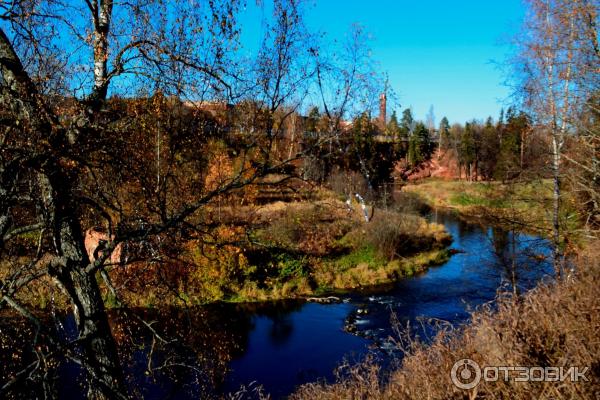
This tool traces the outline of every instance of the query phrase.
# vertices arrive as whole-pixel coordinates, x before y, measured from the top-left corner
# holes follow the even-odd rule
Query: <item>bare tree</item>
[[[552,158],[553,196],[552,224],[554,245],[553,258],[557,276],[562,276],[561,203],[562,199],[561,188],[564,175],[564,149],[566,138],[574,133],[580,111],[590,95],[590,83],[594,86],[598,83],[597,56],[597,31],[593,27],[597,18],[597,2],[581,0],[575,1],[553,0],[530,0],[529,11],[525,24],[525,31],[519,43],[520,55],[516,63],[519,69],[519,76],[523,78],[520,88],[527,107],[533,117],[537,129],[542,130],[550,137],[551,143],[550,153]],[[596,58],[595,67],[589,68],[589,61]]]
[[[330,159],[336,155],[345,154],[348,150],[343,137],[349,130],[349,121],[368,115],[377,107],[379,98],[386,88],[383,75],[378,71],[378,66],[373,62],[369,45],[371,38],[370,34],[361,25],[355,24],[351,28],[345,40],[337,50],[330,49],[331,44],[324,43],[321,47],[313,47],[309,50],[314,54],[316,65],[316,81],[318,101],[322,109],[325,126],[320,131],[322,141],[326,143],[326,158],[319,157],[324,169],[323,177],[328,174],[332,164]],[[364,160],[359,159],[360,171],[370,187],[371,178]],[[392,98],[394,93],[388,93]]]
[[[310,40],[314,39],[305,26],[302,18],[304,5],[302,0],[274,0],[271,22],[265,20],[266,30],[257,58],[246,61],[251,64],[248,68],[251,72],[245,91],[247,100],[254,101],[256,106],[250,111],[264,116],[265,120],[264,128],[268,144],[264,147],[267,152],[263,155],[267,157],[278,154],[277,143],[283,139],[284,134],[289,133],[292,129],[289,125],[291,118],[298,113],[307,96],[315,71],[310,62],[308,51]],[[290,158],[295,155],[290,154]]]
[[[371,100],[375,79],[368,52],[362,47],[363,31],[355,30],[342,57],[325,62],[315,46],[307,46],[310,37],[302,22],[302,4],[295,0],[276,0],[271,22],[258,57],[249,62],[236,56],[238,29],[236,23],[237,1],[137,1],[117,2],[110,0],[22,0],[0,3],[0,240],[2,256],[0,267],[0,308],[11,307],[33,326],[36,333],[30,346],[38,361],[24,362],[0,387],[0,395],[8,395],[26,380],[45,380],[57,360],[65,358],[79,364],[86,372],[88,395],[92,398],[131,398],[110,326],[102,293],[107,290],[123,306],[120,290],[110,281],[121,265],[139,262],[161,266],[169,264],[182,237],[202,240],[216,236],[204,210],[216,206],[225,195],[236,193],[302,156],[303,152],[276,157],[275,145],[312,90],[323,102],[331,134],[313,144],[320,148],[327,142],[330,152],[336,136],[342,132],[343,121]],[[76,339],[60,334],[46,324],[30,304],[27,294],[37,283],[57,290],[69,305],[77,323]],[[86,236],[96,225],[104,229],[91,235],[97,242],[86,248]],[[231,157],[217,147],[224,141],[230,141]],[[149,324],[144,324],[159,342],[165,340]]]
[[[3,2],[0,6],[0,97],[2,120],[0,168],[0,237],[4,254],[0,304],[11,306],[37,327],[38,336],[52,345],[46,353],[34,342],[33,348],[46,359],[60,354],[80,364],[87,372],[89,396],[93,398],[123,398],[129,396],[101,295],[97,273],[102,272],[114,249],[122,243],[143,241],[179,227],[197,210],[216,196],[252,181],[257,175],[240,172],[184,205],[164,202],[171,187],[165,183],[162,197],[157,196],[157,208],[144,218],[129,217],[117,198],[110,198],[110,188],[119,183],[119,176],[101,176],[106,166],[102,154],[111,154],[127,120],[107,111],[107,96],[112,90],[123,95],[141,90],[151,82],[172,93],[199,98],[198,90],[205,88],[215,93],[227,89],[222,64],[227,43],[236,36],[233,17],[237,2],[208,2],[204,7],[195,7],[187,2],[138,2],[114,3],[110,0],[86,1],[79,3],[52,1],[23,1]],[[70,303],[77,322],[78,337],[68,342],[52,333],[19,299],[24,288],[38,280],[47,280],[61,289]],[[101,217],[109,230],[108,240],[98,258],[90,260],[85,247],[83,222],[90,213]],[[36,362],[27,365],[0,389],[5,393],[21,380],[38,374],[43,376],[48,365]],[[34,245],[21,254],[12,252],[12,243],[28,231],[37,237]]]
[[[309,50],[315,55],[317,74],[318,93],[321,106],[331,125],[330,130],[339,132],[344,121],[349,121],[366,111],[375,110],[380,95],[384,89],[384,77],[379,72],[371,57],[369,43],[371,39],[370,34],[360,25],[354,24],[345,40],[337,50],[330,49],[331,44],[323,43],[322,48],[314,47]]]

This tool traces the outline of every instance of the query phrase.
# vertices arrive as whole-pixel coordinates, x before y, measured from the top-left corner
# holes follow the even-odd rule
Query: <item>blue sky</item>
[[[381,70],[389,75],[389,81],[401,106],[398,110],[412,106],[416,119],[424,119],[431,105],[433,105],[437,124],[444,115],[452,122],[464,122],[474,118],[483,119],[490,115],[497,118],[501,107],[506,105],[511,90],[504,85],[505,76],[498,64],[502,64],[511,50],[507,40],[518,31],[525,10],[521,0],[412,0],[312,0],[306,14],[306,22],[310,28],[326,32],[330,39],[343,39],[352,23],[361,23],[374,37],[372,45],[374,59],[380,63]],[[248,10],[242,16],[242,26],[251,31],[260,27],[256,24],[262,12],[250,4]],[[247,47],[252,47],[251,32],[243,34],[242,39]]]

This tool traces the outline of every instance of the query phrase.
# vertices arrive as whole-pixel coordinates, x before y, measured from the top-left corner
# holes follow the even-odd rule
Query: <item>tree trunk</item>
[[[521,133],[520,153],[520,168],[522,172],[524,168],[524,151],[526,136],[526,130],[522,128]]]
[[[61,285],[70,299],[77,324],[80,356],[88,376],[88,398],[101,399],[126,398],[127,394],[124,377],[121,369],[115,341],[112,335],[100,290],[94,271],[87,271],[89,260],[85,248],[83,234],[71,196],[72,181],[60,170],[57,164],[48,167],[51,172],[39,177],[48,213],[54,230],[53,237],[57,254],[57,266],[49,272]]]
[[[88,273],[81,267],[75,266],[58,278],[68,293],[74,308],[74,312],[77,324],[82,353],[88,378],[88,398],[104,399],[121,398],[128,397],[114,339],[111,332],[98,284],[94,276]]]
[[[295,145],[295,137],[297,126],[297,116],[294,112],[293,119],[293,123],[291,131],[291,135],[289,151],[288,152],[288,159],[292,159],[293,152]]]
[[[554,244],[553,255],[554,268],[559,279],[563,277],[563,261],[562,252],[560,246],[560,223],[559,219],[560,205],[560,170],[561,154],[565,136],[567,129],[567,121],[569,117],[571,96],[570,91],[571,78],[573,59],[573,43],[575,35],[573,10],[568,16],[569,32],[568,40],[565,44],[567,52],[565,61],[559,60],[559,56],[554,53],[550,53],[547,59],[553,61],[548,63],[547,71],[548,75],[551,113],[552,121],[551,126],[553,158],[552,157],[553,177],[553,240]],[[564,72],[559,74],[563,80],[562,105],[562,110],[559,112],[554,90],[554,68],[563,65],[565,68]],[[550,9],[548,8],[546,12],[546,25],[551,32],[553,28],[550,22]]]
[[[108,39],[112,14],[113,0],[101,0],[99,6],[96,4],[96,0],[94,0],[91,10],[93,14],[94,32],[93,46],[94,52],[94,87],[92,97],[93,101],[99,104],[106,99],[108,87],[108,70],[107,66],[108,60],[108,48],[109,46]]]
[[[471,161],[468,165],[468,180],[471,184],[473,176],[472,168],[473,164]]]
[[[553,152],[552,164],[553,170],[553,224],[552,222],[553,230],[553,262],[557,278],[561,278],[562,272],[562,264],[560,246],[560,223],[559,219],[560,203],[560,148],[558,134],[555,133],[552,138]]]
[[[69,133],[61,129],[57,118],[48,111],[34,84],[27,73],[4,31],[0,28],[0,67],[2,103],[11,106],[33,133],[47,140],[52,147],[52,151],[32,157],[31,171],[35,171],[41,192],[41,206],[44,210],[44,221],[51,235],[54,255],[48,272],[64,289],[73,307],[78,329],[77,354],[89,378],[88,398],[101,399],[127,398],[124,376],[121,370],[116,345],[109,326],[108,319],[94,270],[87,270],[89,262],[74,196],[77,186],[77,167],[63,164],[60,153],[69,145]],[[95,15],[96,30],[105,33],[97,38],[100,51],[94,53],[96,86],[103,86],[101,94],[106,95],[106,68],[108,39],[107,34],[113,0],[100,1],[101,12]]]

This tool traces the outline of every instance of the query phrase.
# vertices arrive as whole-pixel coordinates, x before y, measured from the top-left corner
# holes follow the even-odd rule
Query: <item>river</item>
[[[466,221],[450,213],[433,212],[428,219],[444,224],[453,237],[452,247],[456,252],[449,261],[422,274],[387,287],[341,297],[341,302],[328,304],[287,301],[259,304],[218,304],[190,309],[111,311],[111,322],[120,350],[125,372],[136,396],[151,399],[173,398],[182,399],[208,398],[238,390],[243,385],[254,387],[259,384],[275,398],[281,398],[292,392],[297,385],[321,379],[331,381],[334,377],[333,370],[344,361],[357,362],[370,354],[386,365],[402,356],[393,344],[394,332],[390,316],[395,315],[396,326],[413,326],[413,334],[426,341],[435,334],[438,325],[433,322],[457,325],[469,320],[469,310],[493,300],[500,290],[511,290],[513,281],[521,293],[533,287],[542,279],[551,279],[552,268],[544,258],[550,254],[550,244],[543,239],[521,233],[512,233],[493,227]],[[82,375],[79,366],[65,362],[59,368],[57,376],[60,398],[85,398],[81,384]],[[133,312],[150,322],[168,343],[153,339],[148,329],[131,316]],[[65,318],[60,328],[68,336],[76,335],[72,318]],[[512,271],[513,257],[518,268]]]
[[[225,389],[230,390],[253,381],[259,382],[276,398],[291,392],[296,385],[319,379],[333,379],[333,369],[345,359],[351,362],[362,359],[366,353],[373,353],[383,364],[400,356],[393,345],[396,336],[392,327],[391,315],[395,315],[396,325],[413,327],[412,334],[418,335],[424,340],[431,338],[440,324],[449,323],[456,325],[468,320],[470,310],[485,303],[493,301],[500,290],[512,291],[513,277],[520,293],[529,290],[542,279],[549,279],[552,274],[551,264],[546,261],[550,254],[550,245],[546,240],[522,233],[510,233],[501,229],[466,221],[451,213],[434,211],[428,219],[443,224],[454,239],[451,248],[457,251],[446,264],[431,268],[422,275],[403,280],[380,292],[357,294],[345,297],[343,302],[338,304],[303,304],[292,310],[271,315],[258,312],[252,316],[252,329],[249,333],[245,352],[228,364],[231,369],[226,379]],[[512,267],[513,254],[518,267],[513,276]],[[356,330],[352,334],[345,331],[349,325]]]

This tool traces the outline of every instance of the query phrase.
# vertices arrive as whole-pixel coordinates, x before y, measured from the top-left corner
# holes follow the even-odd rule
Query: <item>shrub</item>
[[[414,192],[408,191],[395,191],[393,194],[394,201],[392,205],[393,210],[399,213],[404,214],[425,214],[431,210],[431,208],[422,197],[418,194]]]
[[[350,241],[356,246],[368,245],[375,249],[377,257],[388,261],[407,256],[420,252],[443,247],[450,243],[451,238],[445,231],[444,226],[433,223],[429,223],[424,219],[418,216],[409,214],[401,214],[389,211],[380,210],[375,213],[374,219],[361,230],[353,232]]]
[[[352,195],[355,193],[359,193],[364,196],[370,192],[369,185],[363,174],[353,171],[349,171],[337,169],[329,176],[327,184],[336,194],[344,196]]]
[[[297,277],[306,276],[308,273],[308,266],[307,261],[305,257],[297,257],[286,253],[276,254],[275,259],[276,265],[278,270],[278,274],[280,278],[285,279],[293,277]]]
[[[284,211],[274,217],[267,226],[257,234],[258,239],[274,246],[293,252],[298,252],[315,256],[325,256],[336,252],[338,245],[337,240],[349,231],[355,224],[342,203],[338,204],[317,203],[309,205],[301,204],[287,206]]]

